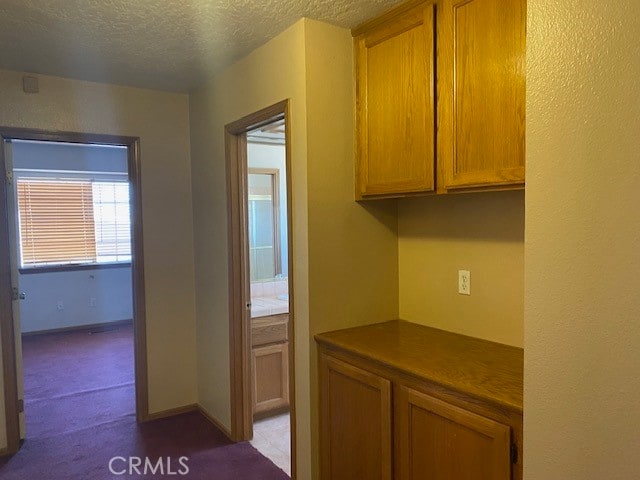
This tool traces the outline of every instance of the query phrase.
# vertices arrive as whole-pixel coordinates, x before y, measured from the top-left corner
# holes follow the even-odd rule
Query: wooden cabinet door
[[[438,166],[447,189],[523,184],[525,179],[525,48],[526,0],[441,0],[438,5],[437,29],[438,105]]]
[[[253,381],[254,417],[258,418],[267,416],[272,412],[284,410],[289,406],[289,383],[288,360],[288,342],[278,344],[253,348],[252,352],[253,368]]]
[[[398,386],[394,399],[395,411],[396,479],[404,480],[509,480],[511,476],[510,449],[510,428],[504,425],[403,386]]]
[[[399,13],[392,13],[364,29],[355,39],[356,63],[357,131],[356,186],[356,197],[360,199],[371,196],[389,196],[406,193],[432,191],[434,187],[434,125],[435,121],[434,100],[434,42],[433,3],[427,2],[408,9],[402,7]]]
[[[388,480],[392,479],[391,454],[391,386],[388,380],[321,353],[320,361],[321,411],[320,416],[321,480]]]

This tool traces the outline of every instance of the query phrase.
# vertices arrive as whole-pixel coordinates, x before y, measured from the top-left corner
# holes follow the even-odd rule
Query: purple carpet
[[[95,480],[125,478],[184,478],[196,480],[285,480],[288,476],[246,442],[233,444],[199,413],[190,413],[138,425],[135,420],[132,327],[121,327],[116,330],[91,334],[87,332],[64,333],[27,337],[23,341],[27,437],[18,453],[11,458],[0,458],[0,478],[8,480],[48,479],[55,480]],[[129,463],[130,457],[142,457],[142,464],[138,466],[136,458]],[[123,457],[112,462],[113,474],[109,469],[109,461],[115,457]],[[145,457],[150,458],[145,473]],[[189,458],[180,464],[180,456]]]

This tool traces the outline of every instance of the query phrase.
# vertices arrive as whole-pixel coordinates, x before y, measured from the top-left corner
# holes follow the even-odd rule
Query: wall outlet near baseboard
[[[97,307],[97,299],[95,297],[91,297],[89,300],[89,307]]]
[[[470,271],[466,270],[458,270],[458,293],[464,295],[470,295]]]
[[[58,300],[57,303],[57,310],[60,311],[64,310],[64,304],[62,300]]]

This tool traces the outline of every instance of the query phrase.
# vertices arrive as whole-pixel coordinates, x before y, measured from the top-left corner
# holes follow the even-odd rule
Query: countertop
[[[319,344],[331,349],[343,350],[407,374],[416,376],[471,396],[498,404],[521,413],[523,406],[523,349],[444,331],[400,320],[386,322],[319,334],[314,337]]]

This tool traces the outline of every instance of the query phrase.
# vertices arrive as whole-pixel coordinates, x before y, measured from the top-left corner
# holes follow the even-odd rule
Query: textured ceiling
[[[303,16],[350,28],[395,4],[399,0],[0,0],[0,69],[23,71],[166,90],[185,92],[201,83],[213,74],[272,38]]]

